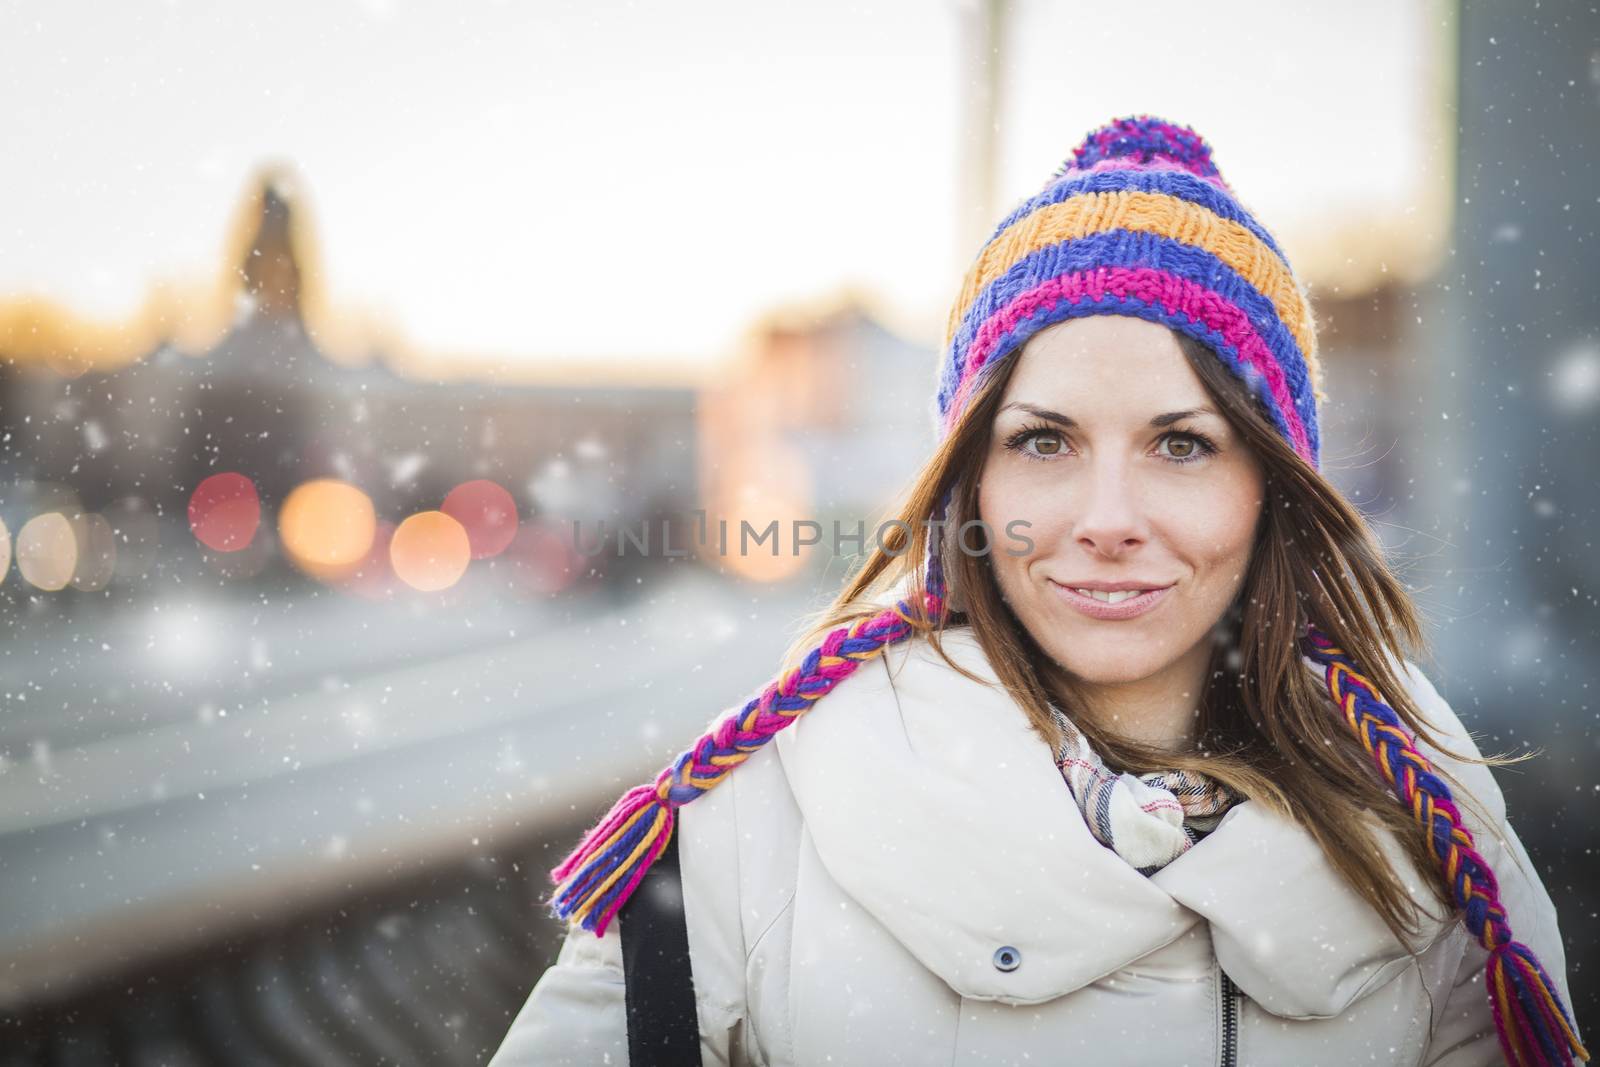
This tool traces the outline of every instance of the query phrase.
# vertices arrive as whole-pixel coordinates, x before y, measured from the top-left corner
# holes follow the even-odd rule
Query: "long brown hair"
[[[1369,903],[1403,945],[1419,930],[1414,903],[1401,878],[1384,859],[1367,815],[1392,832],[1420,872],[1434,872],[1428,883],[1447,916],[1454,912],[1451,887],[1431,849],[1429,831],[1399,804],[1316,674],[1302,664],[1299,640],[1309,620],[1353,658],[1409,730],[1448,757],[1464,762],[1503,766],[1532,756],[1480,758],[1452,752],[1435,737],[1398,674],[1402,659],[1430,659],[1417,609],[1361,512],[1283,439],[1254,398],[1206,345],[1178,333],[1183,353],[1215,405],[1258,457],[1265,473],[1265,494],[1248,570],[1236,601],[1218,622],[1193,750],[1172,752],[1103,730],[1079,713],[1073,677],[1041,650],[1004,602],[994,578],[986,527],[974,522],[962,551],[951,534],[978,517],[978,484],[996,411],[1018,360],[1015,354],[994,370],[880,527],[886,532],[831,604],[812,616],[785,658],[785,671],[797,664],[825,633],[883,610],[882,592],[905,581],[913,626],[956,671],[974,677],[951,661],[938,642],[941,628],[969,624],[995,673],[1053,752],[1061,739],[1048,707],[1054,699],[1110,766],[1136,774],[1162,770],[1197,770],[1297,823],[1316,840],[1335,869]],[[946,618],[928,618],[922,611],[929,526],[948,488],[952,490],[940,561],[948,590]],[[1460,805],[1470,800],[1455,778],[1436,766]]]

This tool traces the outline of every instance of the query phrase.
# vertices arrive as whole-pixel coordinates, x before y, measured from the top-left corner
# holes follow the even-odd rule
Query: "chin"
[[[1153,676],[1170,666],[1179,656],[1179,651],[1160,638],[1141,631],[1093,624],[1088,629],[1072,625],[1062,626],[1056,622],[1058,638],[1041,645],[1053,660],[1083,682],[1098,685],[1111,685],[1137,682]]]
[[[1076,654],[1055,655],[1056,660],[1075,677],[1084,682],[1096,685],[1113,685],[1137,682],[1150,677],[1167,665],[1168,661],[1137,655],[1111,656],[1085,656],[1080,649]]]

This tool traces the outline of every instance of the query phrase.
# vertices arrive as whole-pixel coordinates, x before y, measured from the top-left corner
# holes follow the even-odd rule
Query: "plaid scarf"
[[[1138,776],[1110,771],[1076,726],[1053,704],[1051,710],[1065,737],[1054,758],[1094,837],[1146,876],[1153,873],[1184,852],[1217,826],[1240,795],[1206,776],[1186,771],[1151,772]]]

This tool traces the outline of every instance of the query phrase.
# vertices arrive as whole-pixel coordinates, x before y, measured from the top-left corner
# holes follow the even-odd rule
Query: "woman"
[[[631,789],[554,874],[553,910],[573,924],[557,963],[541,977],[494,1064],[627,1063],[629,1018],[641,1019],[615,916],[660,855],[681,863],[681,907],[692,971],[675,988],[707,1064],[1062,1062],[1079,1053],[1113,1063],[1564,1064],[1588,1058],[1570,1014],[1556,911],[1508,821],[1489,764],[1437,690],[1401,649],[1423,645],[1416,612],[1360,515],[1319,473],[1318,370],[1311,310],[1277,243],[1242,207],[1193,130],[1141,115],[1094,130],[1044,189],[1004,221],[972,265],[952,313],[936,401],[942,438],[888,536],[761,695],[730,711],[651,784]]]

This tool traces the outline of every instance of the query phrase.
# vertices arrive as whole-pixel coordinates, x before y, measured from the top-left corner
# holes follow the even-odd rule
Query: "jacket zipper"
[[[1237,988],[1219,965],[1222,1031],[1220,1045],[1220,1067],[1237,1067],[1238,1045],[1238,1021]]]

